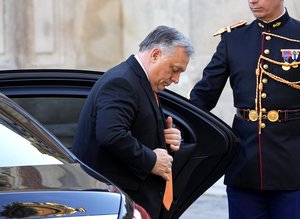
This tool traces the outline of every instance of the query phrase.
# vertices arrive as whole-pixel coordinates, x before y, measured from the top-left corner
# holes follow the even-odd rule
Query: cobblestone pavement
[[[228,210],[227,199],[226,195],[204,194],[196,200],[193,205],[190,206],[187,210],[180,218],[181,219],[228,219]]]

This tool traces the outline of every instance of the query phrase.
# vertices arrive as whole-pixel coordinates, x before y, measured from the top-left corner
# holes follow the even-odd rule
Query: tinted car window
[[[0,167],[17,166],[41,165],[56,164],[62,164],[62,162],[57,159],[42,152],[34,145],[38,143],[35,139],[26,139],[28,136],[18,130],[13,130],[7,127],[3,123],[2,119],[0,117],[0,140],[1,138],[0,146],[1,150],[0,157]],[[23,156],[26,154],[30,154],[30,156]]]
[[[22,114],[11,104],[0,101],[0,151],[1,149],[0,158],[0,167],[18,166],[39,165],[61,164],[64,163],[74,162],[73,159],[66,155],[66,153],[53,141],[47,136],[42,129],[24,114]]]
[[[85,100],[85,98],[73,97],[27,97],[25,98],[13,98],[14,101],[23,108],[30,114],[34,117],[42,124],[64,144],[67,148],[71,149],[77,126],[81,110]]]

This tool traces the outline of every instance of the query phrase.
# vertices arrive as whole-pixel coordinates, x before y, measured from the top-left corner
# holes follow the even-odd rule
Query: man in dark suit
[[[228,77],[233,91],[234,106],[238,109],[233,122],[233,127],[240,137],[241,151],[230,169],[226,173],[224,182],[227,186],[227,190],[229,209],[229,219],[251,219],[300,218],[300,97],[300,60],[299,56],[300,48],[300,22],[290,17],[285,7],[283,0],[248,0],[251,11],[257,19],[247,26],[242,22],[232,26],[220,29],[217,34],[222,34],[217,50],[210,62],[204,70],[202,79],[196,84],[191,92],[190,99],[198,107],[209,110],[214,109]]]
[[[156,93],[173,83],[177,84],[181,73],[185,71],[193,51],[193,47],[185,36],[173,28],[159,26],[148,35],[140,45],[139,52],[135,55],[130,56],[127,60],[107,71],[96,83],[92,89],[82,110],[75,142],[72,150],[77,157],[91,167],[113,181],[132,197],[134,201],[144,207],[154,219],[159,217],[166,182],[169,178],[168,174],[171,170],[173,158],[167,152],[176,151],[180,148],[181,136],[180,131],[172,126],[172,117],[165,119],[159,104]]]

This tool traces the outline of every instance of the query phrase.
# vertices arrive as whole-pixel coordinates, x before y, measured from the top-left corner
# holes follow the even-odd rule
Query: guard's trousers
[[[280,190],[264,191],[244,189],[240,189],[229,187],[227,187],[227,191],[229,214],[229,219],[300,219],[300,190],[293,190],[289,191],[285,190]]]

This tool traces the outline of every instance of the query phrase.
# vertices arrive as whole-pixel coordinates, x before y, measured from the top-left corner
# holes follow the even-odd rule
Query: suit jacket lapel
[[[166,122],[163,115],[164,115],[160,105],[158,106],[149,81],[143,69],[133,55],[131,55],[127,60],[127,62],[133,69],[140,79],[140,82],[150,102],[154,112],[155,118],[156,116],[158,135],[159,141],[162,148],[166,148],[165,142],[164,131],[165,124]]]

